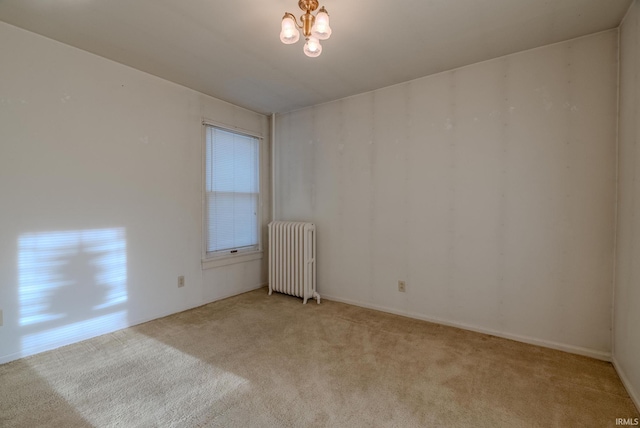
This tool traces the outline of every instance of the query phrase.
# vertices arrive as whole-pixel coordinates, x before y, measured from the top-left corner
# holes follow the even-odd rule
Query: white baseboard
[[[330,295],[322,294],[324,299],[340,302],[362,307],[430,322],[494,336],[534,345],[553,349],[589,357],[609,362],[611,361],[611,353],[540,339],[484,328],[464,323],[455,322],[434,317],[430,317],[417,313],[395,309],[350,299],[346,299],[339,297]]]
[[[630,382],[624,371],[620,365],[617,361],[614,354],[612,357],[612,363],[616,371],[628,393],[637,408],[638,412],[640,412],[640,396],[634,388]]]
[[[4,364],[15,360],[29,356],[30,355],[23,355],[23,353],[21,352],[17,352],[19,353],[16,353],[0,356],[0,364]]]
[[[171,311],[155,314],[149,317],[139,318],[127,322],[125,326],[101,333],[101,334],[94,336],[88,336],[66,344],[61,344],[56,346],[46,347],[35,349],[30,352],[21,352],[0,356],[0,364],[4,364],[19,359],[56,349],[86,340],[138,325],[178,313],[193,309],[211,303],[265,287],[267,282],[238,290],[234,292],[215,297],[213,300],[198,304],[194,306],[189,306],[175,311]]]
[[[242,294],[253,291],[257,290],[266,286],[269,286],[267,282],[261,284],[245,288],[235,291],[231,293],[224,294],[220,296],[216,296],[213,300],[207,301],[194,307],[197,307],[207,305],[207,304],[222,300]],[[194,308],[189,308],[192,309]]]
[[[154,315],[150,317],[141,318],[133,320],[126,328],[132,327],[141,324],[165,317],[182,312],[193,309],[218,301],[259,289],[265,286],[268,283],[264,283],[259,285],[240,289],[231,293],[220,295],[222,296],[217,296],[211,300],[208,300],[202,303],[186,307],[177,311],[162,313],[158,315]]]
[[[215,297],[214,299],[183,308],[176,311],[169,311],[165,313],[161,313],[150,317],[135,319],[122,329],[132,327],[138,325],[158,319],[162,318],[209,304],[218,301],[259,289],[268,284],[264,283],[258,285],[240,289],[234,292]],[[117,329],[113,331],[121,330],[121,329]]]

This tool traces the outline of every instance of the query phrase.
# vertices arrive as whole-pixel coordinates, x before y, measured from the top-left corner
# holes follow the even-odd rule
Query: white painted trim
[[[216,127],[225,130],[242,134],[262,140],[265,139],[261,133],[234,126],[208,119],[203,117],[202,121],[202,125]]]
[[[200,233],[201,247],[201,258],[204,259],[207,254],[207,234],[206,207],[206,147],[207,149],[206,136],[207,130],[206,125],[202,124],[200,125],[201,135],[201,160],[200,164],[201,170],[200,178],[201,196],[201,229]],[[202,122],[204,123],[204,118]]]
[[[223,266],[259,260],[263,258],[263,251],[253,251],[249,253],[239,253],[231,255],[227,255],[223,257],[204,259],[201,261],[202,269],[208,269],[215,268]]]
[[[375,310],[443,325],[453,327],[512,340],[525,343],[589,357],[604,361],[611,362],[611,353],[550,341],[488,329],[464,323],[454,322],[433,317],[429,317],[421,314],[408,311],[399,310],[349,299],[345,299],[335,296],[323,294],[323,299],[335,301]]]
[[[212,127],[228,131],[247,135],[258,140],[258,170],[259,190],[258,195],[257,234],[258,242],[248,250],[262,253],[263,249],[262,229],[263,225],[263,210],[265,186],[265,174],[262,164],[266,155],[265,144],[265,140],[261,134],[202,118],[201,133],[201,231],[202,268],[212,268],[218,266],[222,266],[234,263],[225,263],[217,264],[213,263],[205,265],[205,261],[221,258],[222,259],[227,257],[224,250],[211,253],[207,253],[208,226],[207,219],[207,202],[206,175],[207,127]],[[231,257],[239,256],[239,254],[233,254]],[[218,253],[222,255],[209,255]]]
[[[634,403],[638,411],[640,412],[640,395],[633,387],[627,376],[615,357],[614,354],[612,358],[612,363],[616,371],[628,393],[630,397]]]
[[[271,144],[270,149],[271,160],[270,164],[271,186],[271,221],[275,221],[277,219],[276,214],[276,203],[275,205],[276,197],[275,199],[276,191],[276,148],[275,144],[276,138],[276,114],[272,112],[271,119]]]
[[[619,159],[620,151],[619,145],[620,131],[620,93],[621,71],[621,23],[617,30],[617,64],[616,87],[616,128],[615,149],[616,153],[615,160],[614,197],[614,223],[613,227],[614,231],[613,238],[613,263],[610,310],[611,311],[610,322],[610,328],[611,334],[610,339],[612,354],[615,352],[615,336],[616,314],[616,307],[615,303],[617,283],[618,249],[618,230],[619,226],[618,221],[619,201],[620,163]]]
[[[3,364],[22,358],[28,356],[26,355],[21,355],[22,353],[21,352],[17,353],[10,354],[0,357],[0,365]]]
[[[217,297],[213,300],[206,302],[208,303],[201,304],[189,309],[193,309],[197,307],[206,305],[215,302],[236,296],[243,294],[263,288],[268,286],[268,282],[264,282],[256,286],[256,285],[241,289],[241,291],[239,291]]]
[[[263,288],[269,284],[265,282],[258,285],[254,285],[233,293],[222,295],[210,301],[208,301],[173,312],[165,312],[149,317],[141,318],[127,323],[125,327],[115,329],[96,336],[89,337],[74,342],[70,344],[51,347],[45,347],[35,352],[26,353],[21,351],[16,353],[0,356],[0,364],[4,364],[16,360],[60,348],[65,346],[69,346],[83,341],[88,340],[138,325],[189,310],[218,301]]]

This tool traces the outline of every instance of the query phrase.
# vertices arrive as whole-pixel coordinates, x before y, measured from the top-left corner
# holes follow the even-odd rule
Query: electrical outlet
[[[405,281],[398,280],[398,291],[401,292],[406,292],[406,285]]]
[[[179,276],[178,279],[178,287],[180,288],[185,286],[185,280],[184,276]]]

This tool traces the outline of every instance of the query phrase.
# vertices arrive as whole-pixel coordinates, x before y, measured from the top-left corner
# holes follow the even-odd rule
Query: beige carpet
[[[265,288],[145,324],[0,366],[0,427],[152,427],[209,427],[562,427],[615,427],[615,419],[639,416],[610,363],[328,301],[303,306],[300,299],[275,294],[268,297]]]

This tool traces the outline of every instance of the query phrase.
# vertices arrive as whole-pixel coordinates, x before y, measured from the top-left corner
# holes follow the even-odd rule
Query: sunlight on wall
[[[21,350],[24,355],[39,352],[68,344],[126,327],[127,277],[126,241],[124,228],[103,229],[34,233],[25,234],[19,237],[18,247],[19,295],[19,324],[21,333]]]

